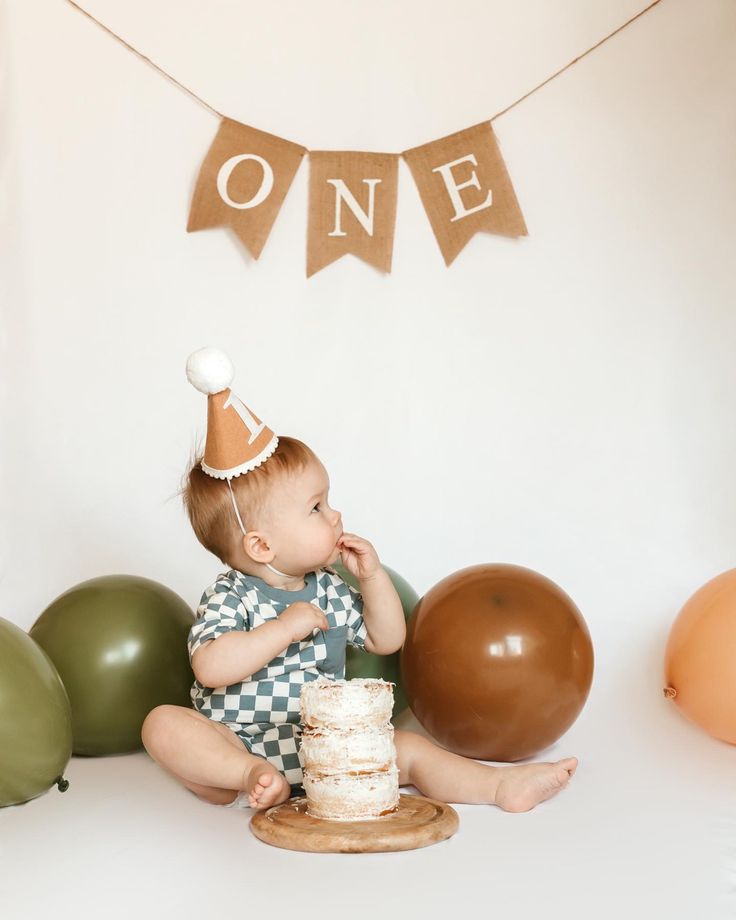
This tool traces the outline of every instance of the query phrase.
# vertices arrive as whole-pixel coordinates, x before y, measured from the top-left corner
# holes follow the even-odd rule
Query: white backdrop
[[[478,234],[447,270],[405,164],[401,163],[393,274],[384,276],[350,256],[305,280],[308,163],[305,159],[258,263],[226,231],[184,232],[194,179],[218,125],[215,117],[61,0],[5,0],[0,18],[2,271],[3,616],[27,628],[54,597],[78,581],[118,571],[164,581],[193,605],[221,566],[196,543],[175,493],[197,434],[204,430],[205,403],[183,377],[186,356],[205,343],[226,347],[238,369],[234,388],[275,430],[307,439],[327,465],[346,528],[362,533],[422,593],[446,574],[470,564],[497,560],[530,566],[556,581],[574,598],[589,624],[597,656],[591,699],[564,744],[582,759],[615,732],[621,752],[652,741],[678,751],[701,737],[661,699],[661,658],[668,627],[685,599],[706,580],[736,563],[734,242],[736,237],[735,6],[727,0],[667,0],[493,124],[531,235],[519,241]],[[202,3],[195,0],[87,0],[88,10],[227,116],[316,149],[400,151],[488,119],[642,8],[642,0],[556,0],[425,2]],[[724,771],[733,751],[708,739]]]
[[[385,277],[351,256],[305,280],[307,162],[303,164],[259,262],[252,262],[227,230],[185,234],[189,200],[198,168],[217,128],[217,119],[64,2],[8,3],[4,41],[3,234],[5,541],[2,566],[6,616],[26,627],[59,592],[83,579],[116,571],[161,579],[193,604],[220,564],[197,545],[175,494],[196,436],[204,431],[205,401],[182,376],[187,354],[205,343],[227,348],[237,368],[235,388],[276,430],[308,439],[325,461],[347,527],[371,538],[383,558],[423,592],[443,576],[470,563],[499,560],[531,566],[560,583],[584,610],[599,653],[597,682],[615,678],[608,656],[635,631],[643,648],[701,582],[734,564],[736,435],[732,421],[736,377],[733,254],[735,221],[733,4],[666,1],[494,124],[531,234],[520,241],[478,234],[449,270],[445,267],[407,168],[402,164],[393,273]],[[424,3],[287,3],[278,15],[241,3],[97,2],[88,9],[221,111],[239,120],[316,148],[400,150],[488,118],[634,13],[637,3],[562,3],[463,3],[456,13],[437,5],[423,22]]]

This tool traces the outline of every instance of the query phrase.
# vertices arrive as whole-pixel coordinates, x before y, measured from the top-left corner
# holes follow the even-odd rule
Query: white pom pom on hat
[[[189,356],[186,367],[187,377],[194,387],[208,396],[207,433],[204,456],[200,466],[204,472],[216,479],[230,479],[250,471],[265,461],[274,451],[278,444],[278,438],[229,388],[234,376],[233,366],[227,355],[216,347],[206,347],[196,351]]]
[[[226,353],[216,347],[206,346],[192,353],[187,360],[186,369],[187,378],[192,385],[201,392],[210,395],[223,391],[230,386],[234,377],[234,368]]]

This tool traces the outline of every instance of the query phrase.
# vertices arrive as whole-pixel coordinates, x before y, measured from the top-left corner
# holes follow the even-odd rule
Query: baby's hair
[[[180,493],[195,534],[200,543],[227,565],[233,565],[232,550],[241,534],[226,481],[213,478],[201,469],[202,456],[195,456],[185,476]],[[267,460],[253,470],[232,479],[231,483],[246,530],[251,527],[253,519],[263,507],[270,488],[281,477],[301,472],[310,462],[318,460],[312,450],[300,440],[286,436],[280,436],[277,448]]]

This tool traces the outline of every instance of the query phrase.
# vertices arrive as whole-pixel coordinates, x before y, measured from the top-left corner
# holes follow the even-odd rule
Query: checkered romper
[[[325,568],[306,574],[304,589],[295,592],[271,587],[261,579],[233,570],[223,573],[204,592],[188,640],[189,658],[205,643],[234,630],[249,631],[278,616],[291,604],[301,601],[313,603],[324,612],[330,627],[303,641],[292,643],[282,653],[244,681],[226,687],[208,688],[195,680],[190,695],[194,706],[201,714],[226,725],[238,735],[248,750],[267,759],[286,777],[294,792],[301,791],[302,767],[300,752],[300,686],[323,675],[334,680],[344,678],[346,643],[364,649],[366,631],[362,615],[363,603],[361,595],[341,579],[332,569]]]

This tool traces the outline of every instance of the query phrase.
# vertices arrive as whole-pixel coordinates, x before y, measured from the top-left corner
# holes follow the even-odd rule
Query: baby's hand
[[[346,569],[359,580],[368,579],[381,570],[380,560],[372,544],[357,535],[344,532],[337,545],[340,550],[342,562]]]
[[[325,615],[319,608],[310,603],[302,601],[292,604],[278,616],[279,622],[286,626],[289,636],[289,643],[300,641],[312,635],[319,630],[327,630],[329,625]]]

